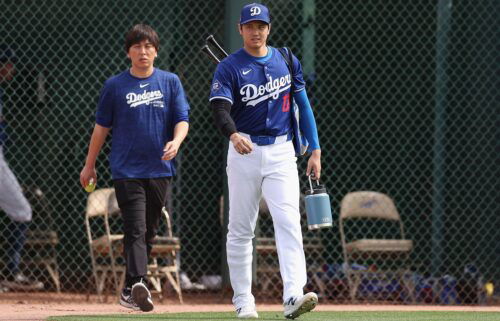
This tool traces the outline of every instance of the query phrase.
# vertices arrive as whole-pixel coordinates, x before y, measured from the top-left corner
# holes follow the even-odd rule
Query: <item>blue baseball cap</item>
[[[8,61],[13,62],[13,63],[17,61],[17,58],[13,50],[6,45],[4,44],[0,44],[0,62],[4,63]]]
[[[265,24],[270,24],[271,21],[269,11],[267,7],[261,4],[257,3],[253,3],[246,5],[242,8],[241,13],[240,20],[240,24],[245,24],[252,21],[261,21],[267,23]]]

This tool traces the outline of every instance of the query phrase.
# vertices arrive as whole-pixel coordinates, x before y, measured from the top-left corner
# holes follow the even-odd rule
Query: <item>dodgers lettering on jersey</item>
[[[113,132],[112,146],[110,158],[111,171],[114,179],[127,178],[150,178],[170,176],[175,175],[175,161],[161,161],[165,144],[173,138],[173,130],[176,124],[181,121],[189,121],[188,113],[189,107],[179,78],[174,74],[160,70],[155,68],[153,74],[147,78],[136,78],[127,70],[107,80],[102,90],[96,114],[96,123],[104,127],[112,128]]]
[[[271,57],[264,61],[250,55],[242,48],[220,62],[217,67],[212,83],[210,100],[221,99],[229,101],[232,105],[230,113],[238,131],[252,135],[258,135],[277,136],[287,134],[292,130],[291,121],[290,102],[289,98],[292,80],[296,91],[302,91],[305,87],[300,63],[295,56],[293,60],[295,75],[292,79],[283,57],[276,48],[269,47]]]
[[[246,102],[246,106],[254,106],[261,102],[270,98],[277,100],[281,93],[282,92],[289,89],[291,86],[291,79],[290,75],[280,77],[279,79],[274,79],[270,75],[268,82],[264,85],[257,86],[253,84],[249,84],[245,85],[240,89],[240,93],[242,96],[242,102]]]

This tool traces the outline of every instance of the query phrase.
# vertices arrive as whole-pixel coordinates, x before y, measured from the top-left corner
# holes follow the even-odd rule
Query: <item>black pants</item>
[[[165,178],[143,179],[126,179],[114,180],[115,191],[117,199],[122,215],[123,220],[124,244],[124,255],[126,263],[126,287],[131,286],[141,278],[145,278],[147,271],[147,264],[154,240],[157,234],[160,221],[162,214],[161,210],[166,203],[168,186],[171,182],[171,177],[163,177]]]

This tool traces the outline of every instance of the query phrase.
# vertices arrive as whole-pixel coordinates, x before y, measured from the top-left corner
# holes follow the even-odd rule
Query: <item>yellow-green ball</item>
[[[96,185],[92,182],[91,182],[85,187],[85,191],[89,193],[93,192],[95,189]]]
[[[485,284],[485,288],[487,296],[492,296],[494,292],[494,284],[492,282],[488,282]]]

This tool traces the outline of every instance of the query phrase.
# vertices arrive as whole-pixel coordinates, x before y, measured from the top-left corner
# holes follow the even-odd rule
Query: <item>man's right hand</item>
[[[89,167],[85,166],[82,170],[80,174],[80,182],[82,187],[84,188],[89,184],[91,177],[93,180],[94,184],[97,184],[97,177],[96,172],[94,167]]]
[[[230,137],[230,139],[232,143],[234,148],[238,153],[243,155],[245,154],[249,154],[252,150],[252,145],[251,141],[241,135],[237,133],[233,133]]]

